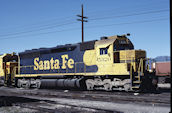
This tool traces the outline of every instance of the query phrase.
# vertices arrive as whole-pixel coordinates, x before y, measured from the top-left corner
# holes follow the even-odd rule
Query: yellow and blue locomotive
[[[48,87],[71,88],[78,88],[90,90],[99,89],[108,90],[106,91],[115,90],[119,90],[132,91],[139,90],[143,89],[150,90],[156,89],[157,83],[153,73],[148,71],[148,67],[146,64],[146,52],[143,50],[135,50],[133,45],[131,41],[127,37],[128,34],[119,36],[103,37],[99,40],[95,40],[81,43],[62,45],[51,48],[43,48],[28,50],[22,52],[17,55],[13,54],[5,54],[0,57],[0,76],[3,80],[5,85],[13,85],[19,87],[31,88],[32,87],[36,88],[43,87]]]

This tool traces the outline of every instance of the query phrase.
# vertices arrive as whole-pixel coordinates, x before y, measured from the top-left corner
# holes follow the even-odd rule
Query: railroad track
[[[32,96],[27,97],[23,96],[0,96],[0,108],[4,106],[12,106],[14,109],[13,108],[11,112],[13,113],[15,112],[19,113],[22,112],[33,113],[31,112],[38,113],[68,113],[69,111],[71,112],[84,113],[82,112],[91,113],[122,113],[122,112],[114,110],[110,110],[102,108],[98,108],[90,106],[80,106],[66,103],[62,103],[57,101],[55,101],[51,99],[40,98],[36,98]],[[20,109],[16,111],[14,110],[15,109],[19,107],[20,107]],[[25,109],[25,111],[21,111],[21,107],[23,109]],[[1,109],[0,110],[2,113],[3,111]],[[9,110],[8,111],[9,113]]]
[[[41,105],[39,104],[40,105],[33,104],[29,103],[31,104],[19,104],[17,105],[16,103],[16,106],[21,106],[19,107],[35,110],[36,112],[43,113],[41,112],[48,113],[66,113],[66,112],[68,113],[69,111],[71,112],[84,113],[82,112],[97,113],[123,113],[123,112],[112,110],[100,109],[92,107],[83,107],[79,106],[79,107],[75,105],[64,104],[58,103],[54,103],[52,104],[51,102],[47,102]],[[57,106],[55,107],[53,106]],[[58,109],[57,107],[58,106]]]
[[[0,87],[0,92],[1,90],[0,97],[0,101],[3,97],[2,98],[1,94],[6,96],[8,95],[10,96],[5,98],[10,101],[12,102],[6,102],[8,103],[12,103],[11,105],[20,107],[20,108],[32,110],[37,113],[37,112],[52,113],[58,113],[65,112],[63,113],[73,112],[84,113],[82,112],[91,113],[126,113],[124,112],[133,113],[143,112],[152,113],[164,113],[169,112],[170,108],[170,94],[169,92],[165,92],[157,94],[149,93],[142,93],[120,92],[116,92],[94,91],[90,91],[66,90],[62,90],[34,89],[24,89],[14,88]],[[13,95],[14,99],[10,100],[11,99]],[[24,99],[27,102],[23,102]]]
[[[10,88],[7,90],[14,94],[18,94],[28,96],[35,96],[44,97],[55,98],[53,97],[60,98],[77,99],[89,100],[98,101],[113,102],[124,103],[129,102],[133,102],[137,104],[145,104],[161,106],[170,106],[170,93],[162,93],[158,94],[148,93],[138,93],[120,92],[114,92],[96,91],[86,91],[62,90],[53,90],[41,89],[37,90],[33,89],[19,89],[17,88],[15,89]]]

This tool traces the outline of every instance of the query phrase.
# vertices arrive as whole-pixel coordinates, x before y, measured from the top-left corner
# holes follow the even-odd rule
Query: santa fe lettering
[[[74,61],[71,57],[70,60],[67,54],[61,56],[62,60],[62,64],[60,67],[60,63],[59,59],[55,59],[51,58],[50,60],[45,60],[43,61],[39,59],[39,57],[34,58],[34,70],[44,70],[57,69],[61,69],[59,68],[64,69],[68,68],[67,67],[71,69],[72,68],[74,68]]]

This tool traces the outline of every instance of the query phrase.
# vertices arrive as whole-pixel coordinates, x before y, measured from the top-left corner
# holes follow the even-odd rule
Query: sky
[[[134,45],[135,49],[141,49],[147,51],[147,57],[154,58],[158,56],[170,56],[170,27],[169,0],[0,0],[0,54],[9,53],[15,52],[16,53],[22,52],[28,50],[45,47],[47,48],[54,47],[58,45],[71,44],[81,42],[81,22],[76,20],[80,18],[75,15],[81,14],[81,4],[85,5],[84,6],[84,16],[88,17],[88,22],[84,23],[84,41],[98,40],[103,36],[122,35],[128,33],[132,34],[128,37]]]

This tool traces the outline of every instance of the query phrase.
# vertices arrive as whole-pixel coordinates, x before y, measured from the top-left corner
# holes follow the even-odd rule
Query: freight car
[[[167,62],[153,62],[152,65],[152,70],[155,71],[155,74],[158,78],[158,84],[159,84],[163,85],[164,83],[164,85],[170,83],[171,82],[170,77],[171,79],[171,62],[169,61]]]
[[[149,72],[146,63],[146,52],[143,50],[135,50],[133,45],[131,41],[127,37],[128,34],[119,36],[103,37],[99,40],[95,40],[81,43],[71,44],[62,45],[50,48],[43,48],[28,50],[22,52],[17,55],[13,54],[6,54],[0,57],[1,68],[0,74],[2,79],[4,79],[4,84],[8,86],[13,85],[19,87],[31,88],[48,87],[71,88],[77,88],[91,90],[97,89],[101,89],[109,91],[114,90],[123,90],[127,91],[146,90],[155,90],[157,86],[157,80],[154,75],[154,73]]]

